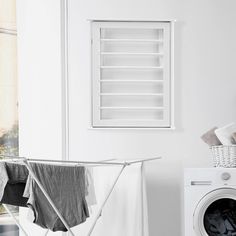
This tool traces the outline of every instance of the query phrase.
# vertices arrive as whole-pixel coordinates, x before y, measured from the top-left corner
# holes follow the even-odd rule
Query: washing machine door
[[[193,217],[193,225],[196,236],[205,236],[228,235],[236,235],[236,189],[230,188],[220,188],[210,192],[203,197],[199,202],[195,209]]]

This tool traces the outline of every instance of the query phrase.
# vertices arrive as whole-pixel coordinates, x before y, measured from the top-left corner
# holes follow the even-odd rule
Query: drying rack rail
[[[126,167],[138,163],[142,163],[157,160],[162,158],[160,157],[147,158],[143,159],[127,160],[110,159],[101,161],[70,161],[60,160],[40,159],[26,158],[26,157],[6,155],[0,155],[1,159],[0,158],[0,162],[5,162],[9,161],[23,163],[26,167],[28,169],[29,173],[39,187],[50,204],[55,212],[58,216],[68,231],[70,235],[75,236],[75,235],[64,218],[61,214],[48,194],[31,168],[30,163],[35,163],[39,162],[48,163],[58,163],[74,165],[89,166],[119,166],[121,167],[118,173],[113,182],[111,187],[100,205],[95,217],[87,234],[87,236],[90,236],[92,233],[101,214],[104,207],[124,170]],[[16,224],[25,236],[29,236],[15,216],[11,212],[7,206],[7,205],[3,204],[3,205],[8,213],[13,219]],[[48,234],[49,230],[46,230],[45,236]]]

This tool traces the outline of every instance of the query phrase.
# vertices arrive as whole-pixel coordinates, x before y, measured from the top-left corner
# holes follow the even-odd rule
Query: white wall
[[[17,2],[18,47],[19,95],[20,149],[21,155],[40,157],[44,157],[61,158],[61,43],[60,6],[60,2],[56,0],[45,1],[39,0],[29,1],[31,0],[21,0]]]
[[[234,0],[223,1],[217,0],[200,1],[186,0],[85,0],[69,0],[69,66],[70,118],[70,159],[88,159],[93,160],[113,157],[122,158],[163,156],[163,160],[148,164],[148,189],[150,232],[151,236],[167,236],[171,235],[182,236],[181,229],[181,187],[183,166],[208,166],[211,162],[209,149],[202,142],[199,137],[205,130],[215,125],[222,125],[235,120],[236,87],[235,54],[236,29],[234,24],[236,19],[235,10],[236,4]],[[90,108],[90,34],[88,19],[130,19],[134,20],[177,19],[175,34],[175,75],[176,85],[175,89],[176,125],[177,129],[173,131],[101,130],[89,130]],[[20,107],[20,147],[22,155],[26,155],[61,158],[61,86],[60,43],[60,0],[19,0],[18,6],[19,53]]]
[[[149,214],[150,224],[150,236],[158,235],[167,236],[171,235],[182,236],[181,229],[181,188],[183,168],[187,166],[209,166],[211,162],[211,155],[206,145],[202,143],[199,137],[203,132],[215,125],[223,125],[236,120],[236,95],[235,91],[236,85],[235,57],[236,49],[235,43],[236,39],[236,30],[235,26],[236,18],[235,12],[236,2],[232,0],[225,1],[215,0],[204,1],[182,0],[92,0],[69,0],[69,75],[70,97],[70,155],[72,159],[102,159],[111,157],[122,158],[162,156],[164,160],[149,164],[148,183]],[[134,20],[177,19],[175,31],[175,78],[176,84],[175,91],[176,125],[177,129],[173,131],[101,130],[89,130],[90,105],[90,32],[88,19],[130,19]]]
[[[61,18],[60,0],[19,0],[17,3],[18,54],[19,94],[19,127],[20,155],[28,157],[58,159],[62,158],[62,136],[61,83]],[[21,221],[28,231],[29,235],[44,235],[46,232],[39,227],[28,223],[26,218],[21,216]],[[20,212],[25,216],[25,212]]]

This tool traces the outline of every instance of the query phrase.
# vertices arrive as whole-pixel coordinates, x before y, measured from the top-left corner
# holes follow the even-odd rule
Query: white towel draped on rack
[[[124,174],[124,170],[125,168],[134,164],[140,163],[141,169],[143,163],[149,161],[160,159],[162,157],[146,158],[147,159],[127,160],[123,161],[115,159],[110,160],[98,161],[69,161],[57,160],[41,159],[37,159],[22,157],[5,155],[0,157],[5,158],[0,160],[0,162],[6,162],[6,161],[22,163],[27,167],[29,173],[43,193],[52,207],[55,212],[63,223],[70,235],[74,236],[77,235],[71,229],[68,224],[59,211],[45,189],[42,185],[32,169],[30,163],[40,162],[41,163],[60,163],[63,165],[72,165],[91,166],[95,167],[96,166],[112,167],[116,166],[119,167],[119,170],[114,177],[113,181],[110,184],[108,189],[106,193],[100,201],[100,203],[95,215],[92,219],[90,223],[90,228],[85,235],[91,235],[94,229],[103,209],[111,195],[118,181],[121,177],[123,182],[125,177]],[[138,230],[141,231],[141,236],[146,236],[148,231],[146,225],[144,222],[144,215],[146,215],[146,210],[142,205],[141,211],[137,214],[141,214],[141,222],[142,228]],[[11,215],[16,223],[22,231],[24,235],[28,235],[16,218]],[[140,185],[140,199],[142,200],[146,196],[143,192],[143,185]],[[139,202],[142,204],[142,201]]]

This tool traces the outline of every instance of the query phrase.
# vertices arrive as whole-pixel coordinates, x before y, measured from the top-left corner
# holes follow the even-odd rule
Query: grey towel
[[[216,135],[215,132],[216,129],[218,129],[218,127],[214,127],[201,136],[201,139],[210,146],[218,145],[222,145],[220,141]]]
[[[16,183],[26,183],[28,176],[28,170],[24,164],[16,163],[5,162],[5,165],[6,169],[9,179],[9,183],[13,184]]]
[[[4,194],[4,190],[7,183],[9,179],[6,168],[6,166],[4,162],[0,162],[0,200],[1,200]]]
[[[233,137],[235,144],[236,142],[236,132],[232,134],[232,139]]]
[[[15,206],[27,207],[26,203],[28,199],[24,197],[23,196],[27,178],[28,178],[28,171],[26,167],[24,165],[15,163],[1,162],[0,165],[0,202],[6,204],[14,205]]]
[[[55,205],[70,227],[72,227],[84,222],[89,215],[87,204],[85,198],[85,168],[80,166],[60,166],[36,163],[30,163],[31,167],[34,173],[54,203]],[[53,209],[37,184],[31,176],[29,176],[26,186],[24,196],[29,198],[27,205],[34,211],[34,223],[44,228],[47,228],[53,231],[67,231],[67,230]]]

